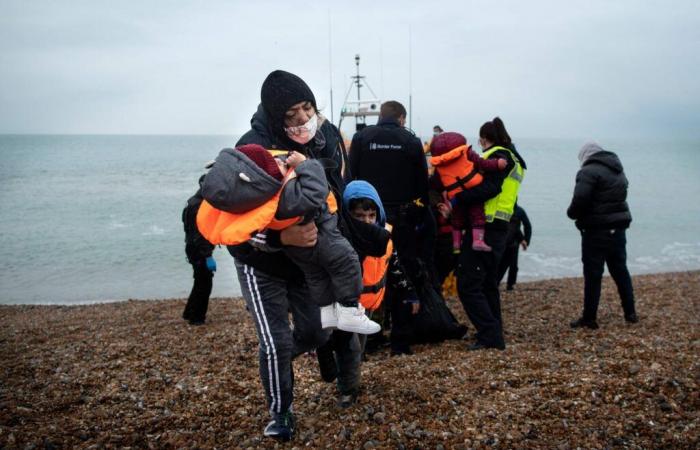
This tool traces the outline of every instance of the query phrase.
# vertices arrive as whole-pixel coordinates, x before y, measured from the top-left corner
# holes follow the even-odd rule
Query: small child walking
[[[478,185],[484,180],[481,172],[499,171],[504,169],[508,162],[504,159],[497,159],[489,160],[481,158],[479,154],[473,151],[464,136],[455,132],[444,132],[434,137],[431,143],[430,149],[432,156],[429,161],[437,173],[444,188],[445,203],[439,209],[441,213],[446,215],[450,214],[453,228],[453,252],[458,253],[461,247],[462,231],[465,227],[463,220],[464,215],[455,201],[455,196],[460,192]],[[468,205],[467,212],[472,229],[472,250],[489,252],[493,249],[485,243],[485,227],[486,221],[483,203]]]
[[[391,225],[386,223],[386,215],[379,194],[371,184],[362,180],[355,180],[347,185],[343,195],[343,203],[350,216],[354,248],[358,251],[363,268],[363,291],[360,302],[370,311],[376,311],[387,297],[387,304],[383,311],[391,314],[391,327],[390,340],[392,356],[407,355],[413,354],[410,345],[414,336],[415,318],[420,308],[420,300],[412,283],[402,267],[397,253],[390,238]]]

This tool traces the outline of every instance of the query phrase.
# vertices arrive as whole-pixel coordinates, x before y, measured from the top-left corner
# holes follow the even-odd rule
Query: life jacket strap
[[[446,191],[451,191],[455,189],[460,187],[465,188],[469,181],[477,175],[480,172],[474,168],[467,176],[463,178],[460,177],[456,177],[456,182],[444,187]]]
[[[367,286],[363,286],[362,293],[362,294],[366,294],[370,293],[374,294],[379,292],[379,291],[385,287],[386,281],[386,273],[379,282],[373,285]]]

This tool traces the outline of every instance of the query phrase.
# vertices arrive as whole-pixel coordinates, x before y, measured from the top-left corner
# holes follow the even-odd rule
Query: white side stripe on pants
[[[253,268],[244,264],[244,271],[251,296],[255,314],[261,333],[266,350],[268,367],[269,382],[272,400],[270,410],[273,412],[281,413],[281,392],[279,381],[279,372],[278,361],[276,351],[263,306],[256,278],[253,272]]]

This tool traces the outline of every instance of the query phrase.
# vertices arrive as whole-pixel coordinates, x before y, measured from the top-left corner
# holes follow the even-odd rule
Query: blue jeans
[[[616,230],[582,230],[582,257],[584,277],[584,300],[583,319],[591,321],[596,321],[601,290],[602,275],[604,271],[604,267],[606,263],[611,276],[616,283],[625,317],[635,313],[635,305],[632,281],[626,265],[626,234],[624,229]]]

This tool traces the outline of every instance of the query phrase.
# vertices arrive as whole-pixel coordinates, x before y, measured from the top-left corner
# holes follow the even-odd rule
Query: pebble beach
[[[501,293],[508,349],[468,352],[466,339],[413,347],[414,356],[390,357],[387,349],[371,355],[362,367],[363,389],[356,405],[344,410],[336,406],[335,386],[320,380],[316,358],[304,354],[295,361],[295,409],[298,425],[294,441],[279,443],[262,438],[262,429],[269,420],[258,376],[257,345],[253,324],[241,299],[221,298],[211,300],[206,326],[192,327],[180,318],[185,299],[134,301],[78,306],[0,306],[0,449],[56,448],[432,448],[601,448],[699,448],[700,437],[700,271],[634,276],[639,324],[631,325],[624,322],[615,287],[609,276],[604,279],[597,330],[570,330],[569,321],[578,317],[582,304],[583,279],[567,278],[518,284],[515,291]],[[452,310],[463,323],[468,323],[458,300],[448,299]]]

